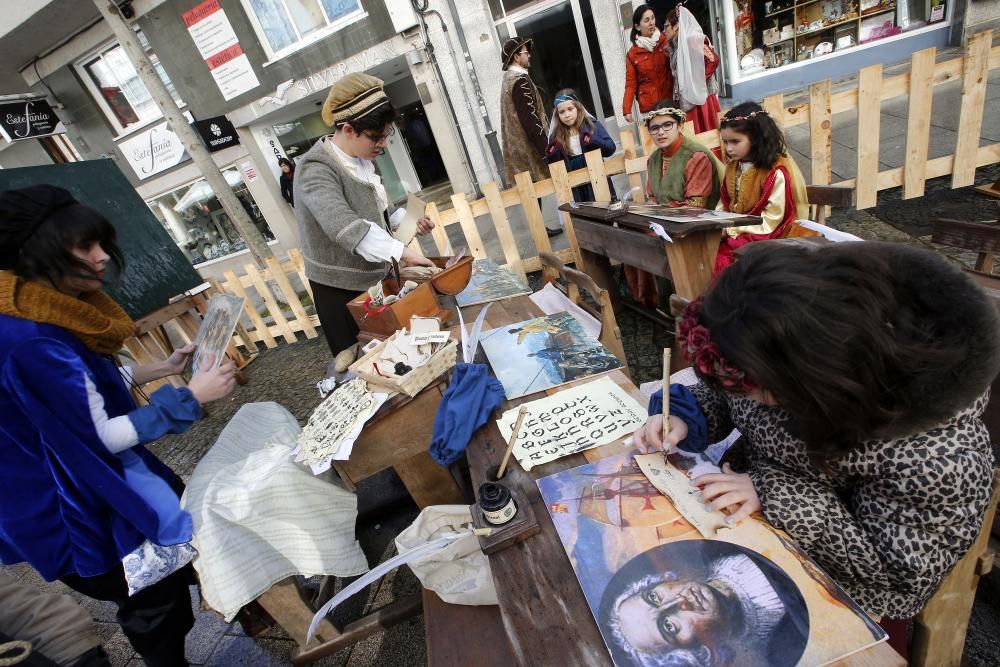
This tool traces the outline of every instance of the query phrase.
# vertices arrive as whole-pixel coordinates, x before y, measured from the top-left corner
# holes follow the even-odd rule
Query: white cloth
[[[127,414],[112,418],[106,412],[104,399],[88,376],[84,375],[90,413],[96,431],[101,441],[110,452],[116,454],[132,447],[139,443],[139,439],[136,429]]]
[[[599,339],[601,332],[601,323],[585,310],[573,302],[560,290],[549,282],[540,290],[530,295],[529,298],[547,315],[565,311],[570,313],[577,321],[586,333],[595,339]]]
[[[516,74],[525,74],[525,75],[529,74],[528,70],[516,65],[512,64],[508,66],[508,71],[514,72]]]
[[[678,92],[682,108],[686,111],[704,104],[708,95],[705,70],[704,53],[705,35],[692,13],[683,6],[678,6],[678,30],[672,62]]]
[[[478,539],[474,534],[469,533],[443,548],[409,562],[409,566],[424,587],[434,591],[447,603],[470,605],[497,605],[498,601],[488,558],[481,550]],[[413,523],[395,538],[396,549],[402,554],[429,542],[446,533],[463,532],[473,523],[469,505],[442,505],[425,507]]]
[[[581,142],[579,133],[576,133],[572,135],[571,134],[569,142],[568,153],[571,156],[581,155],[583,151],[582,150]]]
[[[645,37],[641,35],[637,35],[634,43],[641,48],[651,52],[655,49],[660,39],[660,33],[659,29],[654,29],[654,31],[650,37]]]
[[[369,183],[374,191],[381,210],[385,211],[388,207],[388,198],[385,188],[373,162],[362,158],[351,156],[334,143],[331,137],[326,137],[322,140],[329,153],[339,160],[342,165],[358,180]],[[369,262],[387,262],[393,259],[399,260],[405,246],[375,222],[368,221],[370,230],[356,247],[356,253]],[[390,223],[393,228],[397,227],[405,215],[405,210],[396,211],[390,219]]]
[[[288,576],[325,574],[343,577],[358,575],[368,570],[367,562],[355,537],[357,498],[345,489],[316,477],[290,459],[301,428],[292,414],[274,402],[247,404],[235,414],[193,473],[180,504],[193,516],[194,528],[193,546],[200,552],[193,564],[199,575],[202,594],[207,603],[231,622],[240,608]]]

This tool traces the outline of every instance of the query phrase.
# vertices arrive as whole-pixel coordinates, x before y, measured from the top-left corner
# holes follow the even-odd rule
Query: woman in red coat
[[[719,128],[719,115],[721,108],[718,99],[718,87],[714,75],[720,59],[692,13],[679,3],[668,15],[664,30],[673,81],[673,98],[680,101],[682,107],[687,113],[687,119],[693,122],[695,134]]]
[[[640,113],[644,113],[653,108],[658,101],[672,97],[674,86],[666,51],[666,36],[657,29],[653,8],[643,3],[634,11],[631,35],[632,46],[626,55],[626,81],[623,106],[624,117],[629,123],[634,122],[633,101],[637,98]]]

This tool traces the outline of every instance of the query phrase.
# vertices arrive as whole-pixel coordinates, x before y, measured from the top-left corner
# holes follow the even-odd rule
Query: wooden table
[[[500,611],[511,651],[519,665],[611,665],[611,659],[553,523],[535,483],[536,479],[624,451],[620,441],[542,465],[527,473],[512,459],[504,483],[520,492],[530,502],[542,532],[490,556],[490,563],[498,594]],[[467,451],[474,489],[485,480],[485,471],[500,461],[504,447],[495,419],[475,433]],[[487,316],[490,329],[544,314],[526,297],[517,297],[493,304]],[[834,664],[855,667],[897,667],[906,663],[885,642]],[[619,370],[608,375],[642,404],[646,402],[636,386]],[[504,403],[503,410],[559,391],[573,384]],[[432,612],[425,610],[428,638],[431,639]],[[479,640],[469,647],[481,653],[489,651]]]
[[[353,490],[360,481],[390,467],[394,469],[419,508],[439,504],[467,504],[467,500],[448,468],[440,466],[430,457],[428,450],[432,437],[434,419],[442,396],[447,387],[447,380],[438,380],[412,398],[401,395],[389,400],[364,427],[354,446],[349,460],[332,462],[341,479]]]
[[[718,220],[683,223],[667,222],[640,214],[628,212],[614,218],[617,227],[608,222],[608,209],[564,204],[559,209],[570,214],[584,265],[582,269],[612,294],[616,293],[610,279],[610,258],[656,275],[673,279],[675,293],[687,299],[696,298],[704,292],[710,282],[721,237],[720,230],[734,224],[748,224],[740,220]],[[674,242],[667,242],[647,231],[649,222],[660,223]],[[755,217],[749,224],[760,221]]]

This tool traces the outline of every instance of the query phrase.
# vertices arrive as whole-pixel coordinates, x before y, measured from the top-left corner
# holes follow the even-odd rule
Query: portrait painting
[[[756,515],[734,526],[721,527],[708,539],[646,476],[635,459],[635,452],[626,452],[542,478],[536,482],[611,658],[618,667],[673,665],[708,667],[788,667],[826,664],[886,639],[886,635],[842,589],[784,534]],[[674,454],[666,459],[689,479],[719,468],[703,455]]]

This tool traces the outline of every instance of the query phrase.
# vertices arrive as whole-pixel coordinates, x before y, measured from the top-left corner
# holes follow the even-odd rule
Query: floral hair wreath
[[[730,116],[724,116],[722,120],[725,122],[734,122],[750,120],[754,118],[758,115],[769,115],[767,111],[763,109],[755,111],[748,114],[729,117]]]
[[[645,120],[647,127],[654,117],[668,115],[673,117],[678,120],[679,123],[683,123],[686,120],[687,116],[686,112],[678,108],[672,107],[667,107],[665,108],[655,109],[647,113]]]
[[[714,380],[726,391],[737,393],[747,393],[758,387],[748,376],[744,371],[724,357],[718,345],[712,341],[708,328],[699,322],[704,299],[699,297],[688,304],[682,313],[678,328],[680,341],[686,350],[698,374],[704,378]]]

